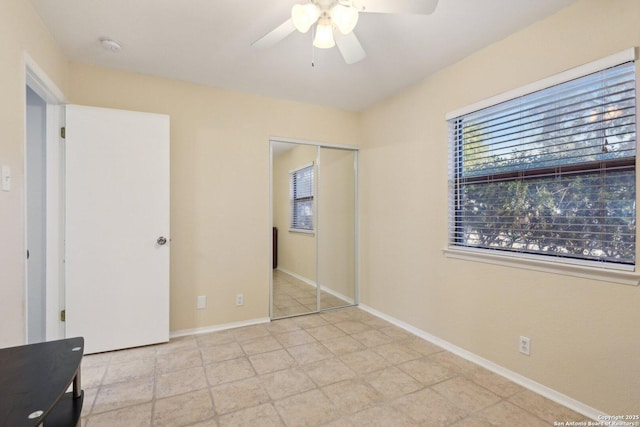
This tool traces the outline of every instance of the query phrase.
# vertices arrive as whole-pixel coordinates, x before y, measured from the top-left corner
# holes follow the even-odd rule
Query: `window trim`
[[[610,265],[603,262],[565,258],[559,258],[555,262],[553,255],[535,254],[528,254],[513,252],[494,251],[487,248],[475,248],[451,245],[448,239],[446,248],[441,251],[447,258],[471,261],[577,277],[634,286],[640,285],[640,274],[636,273],[636,265]],[[631,61],[637,61],[636,48],[630,48],[609,56],[565,71],[532,83],[477,102],[468,106],[450,112],[445,115],[446,122],[473,112],[571,80]],[[447,222],[456,221],[451,217],[452,213],[449,209]],[[449,153],[453,149],[449,141]],[[448,197],[451,197],[451,189],[448,189]],[[451,182],[452,177],[448,176],[448,181]]]
[[[514,253],[493,253],[489,250],[464,247],[449,247],[442,250],[443,254],[448,258],[477,262],[514,268],[551,273],[632,286],[640,286],[640,274],[630,271],[617,268],[613,269],[604,267],[603,263],[595,261],[584,261],[576,260],[556,262],[550,261],[553,257],[541,255],[530,255]],[[626,266],[631,270],[634,266]]]

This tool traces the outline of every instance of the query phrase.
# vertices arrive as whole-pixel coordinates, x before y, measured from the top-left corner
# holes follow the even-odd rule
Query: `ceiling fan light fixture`
[[[332,26],[330,22],[326,23],[319,23],[316,28],[316,32],[313,44],[316,48],[326,49],[334,47],[335,45]]]
[[[294,25],[298,31],[302,33],[306,33],[315,22],[319,19],[321,12],[319,8],[315,4],[311,3],[309,3],[302,5],[298,4],[293,6],[291,14]]]
[[[331,19],[341,33],[345,35],[353,31],[358,21],[359,16],[358,11],[355,7],[351,6],[346,6],[342,4],[338,3],[330,10]]]

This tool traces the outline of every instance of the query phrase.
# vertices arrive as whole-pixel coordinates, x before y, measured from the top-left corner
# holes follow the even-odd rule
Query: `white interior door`
[[[71,105],[66,109],[66,208],[65,215],[66,245],[65,269],[66,303],[66,337],[84,336],[86,354],[169,341],[169,117],[165,115]]]

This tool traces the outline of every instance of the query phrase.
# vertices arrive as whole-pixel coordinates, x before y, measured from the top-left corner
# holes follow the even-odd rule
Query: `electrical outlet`
[[[197,309],[205,309],[206,307],[206,296],[198,296],[197,299]]]
[[[530,342],[530,338],[524,336],[520,336],[519,339],[519,349],[520,353],[530,356],[530,347],[531,343]]]
[[[243,294],[237,294],[236,299],[236,306],[242,306],[244,303],[244,299]]]

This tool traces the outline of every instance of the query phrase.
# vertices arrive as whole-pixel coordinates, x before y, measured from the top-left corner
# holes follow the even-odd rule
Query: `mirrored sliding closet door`
[[[357,279],[356,274],[357,244],[356,228],[357,208],[357,150],[278,140],[271,140],[272,251],[271,318],[279,318],[293,316],[357,304]]]
[[[317,248],[318,254],[317,277],[320,293],[320,310],[342,307],[355,304],[356,292],[356,152],[352,150],[319,147],[318,196],[317,211],[318,229]]]

